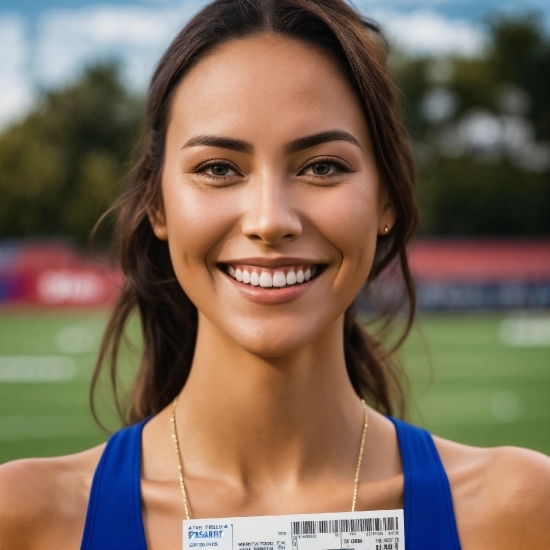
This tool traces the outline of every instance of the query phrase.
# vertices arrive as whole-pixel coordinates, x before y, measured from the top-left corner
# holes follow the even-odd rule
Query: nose
[[[259,241],[268,246],[275,246],[284,241],[291,241],[300,235],[302,231],[302,224],[292,197],[290,185],[286,182],[273,177],[267,177],[260,181],[253,181],[247,190],[242,227],[243,234],[253,240]]]

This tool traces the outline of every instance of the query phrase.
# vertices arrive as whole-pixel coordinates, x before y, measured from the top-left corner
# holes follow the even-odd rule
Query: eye
[[[197,173],[213,179],[220,178],[225,178],[240,175],[234,167],[230,164],[226,162],[218,161],[210,161],[212,162],[205,163],[198,167],[195,171]]]
[[[331,169],[331,164],[327,162],[320,162],[313,164],[311,167],[312,173],[316,175],[327,175],[330,173]]]
[[[231,169],[228,165],[219,163],[221,164],[212,164],[204,168],[205,171],[210,171],[210,175],[211,174],[215,176],[225,176],[229,175],[232,170]]]
[[[350,170],[342,163],[332,159],[317,159],[307,165],[300,171],[300,175],[329,178],[340,174],[349,172]]]

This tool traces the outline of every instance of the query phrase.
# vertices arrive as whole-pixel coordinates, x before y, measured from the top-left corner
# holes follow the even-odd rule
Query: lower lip
[[[292,285],[288,285],[284,287],[265,287],[255,286],[237,281],[231,277],[227,273],[221,272],[234,284],[236,288],[250,300],[256,303],[267,305],[272,305],[285,303],[297,299],[309,289],[316,278],[310,279],[310,281]]]

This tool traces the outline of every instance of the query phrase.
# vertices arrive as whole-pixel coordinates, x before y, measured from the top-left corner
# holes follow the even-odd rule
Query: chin
[[[273,359],[287,357],[295,354],[306,347],[303,342],[289,341],[283,341],[279,340],[275,341],[272,340],[259,342],[257,341],[244,343],[240,346],[249,353],[258,357],[265,359]]]
[[[234,330],[228,335],[236,344],[247,352],[262,358],[279,358],[291,356],[325,338],[324,332],[321,327],[311,324],[305,329],[303,323],[287,323],[267,323],[262,326],[258,322],[250,327],[240,327],[240,330]]]

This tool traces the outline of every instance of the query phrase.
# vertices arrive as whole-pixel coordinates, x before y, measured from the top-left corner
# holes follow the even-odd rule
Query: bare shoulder
[[[93,475],[101,454],[103,445],[84,452],[67,456],[51,458],[36,458],[13,461],[0,466],[0,550],[14,549],[31,550],[46,548],[57,548],[61,550],[73,548],[79,548]]]
[[[550,549],[550,458],[535,451],[514,447],[501,447],[488,449],[466,446],[435,437],[435,442],[450,482],[460,539],[464,550],[482,548],[486,550],[514,548]]]

